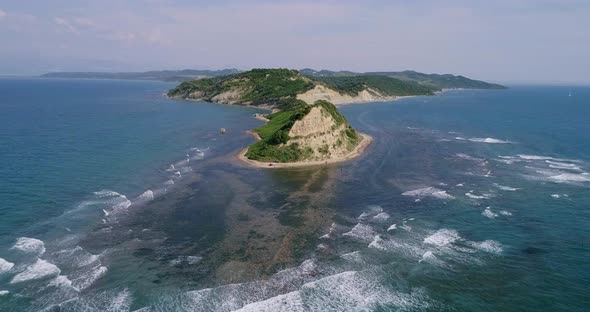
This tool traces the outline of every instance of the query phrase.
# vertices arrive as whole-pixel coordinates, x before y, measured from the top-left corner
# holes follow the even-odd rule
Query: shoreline
[[[368,104],[375,103],[392,102],[408,98],[414,98],[412,97],[423,96],[421,95],[411,95],[407,96],[398,96],[386,97],[379,99],[375,99],[368,101],[356,101],[343,103],[335,104],[334,105],[338,107],[339,106],[345,106],[357,104]]]
[[[263,162],[249,159],[244,155],[248,152],[248,147],[240,150],[236,157],[240,161],[253,167],[270,169],[287,168],[296,168],[307,167],[331,164],[344,162],[352,160],[361,156],[374,139],[368,134],[358,132],[363,137],[360,143],[349,153],[343,156],[328,160],[304,161],[284,163],[270,162]],[[252,134],[258,141],[261,138],[255,133],[251,131],[247,131],[247,133]]]

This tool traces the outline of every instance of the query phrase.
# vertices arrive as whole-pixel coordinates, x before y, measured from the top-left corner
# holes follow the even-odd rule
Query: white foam
[[[94,255],[84,250],[81,246],[77,246],[70,249],[66,249],[56,252],[53,254],[55,262],[60,266],[65,265],[78,268],[90,265],[98,261],[100,256]]]
[[[443,260],[438,259],[432,251],[425,251],[418,263],[422,263],[423,262],[431,264],[436,266],[447,267],[447,266]]]
[[[294,291],[289,293],[276,296],[269,299],[264,300],[255,302],[248,304],[234,312],[247,312],[251,311],[254,312],[262,312],[267,311],[272,312],[279,311],[302,312],[306,311],[299,291]]]
[[[408,225],[407,226],[407,221],[403,221],[401,228],[408,232],[410,232],[412,229],[412,227]]]
[[[426,244],[442,247],[449,245],[456,241],[461,239],[461,238],[456,230],[443,228],[437,231],[433,234],[425,238],[423,242]]]
[[[486,217],[492,219],[493,219],[499,216],[495,213],[489,208],[491,207],[487,207],[483,210],[481,214]]]
[[[58,287],[73,287],[72,284],[71,280],[69,280],[67,276],[61,275],[59,275],[56,277],[48,283],[49,286]]]
[[[548,163],[550,168],[558,169],[562,169],[579,171],[581,170],[580,166],[579,166],[575,164],[563,162],[559,162],[550,160],[545,160],[546,163]]]
[[[37,259],[37,261],[18,274],[14,276],[10,283],[13,284],[33,280],[46,279],[44,278],[54,277],[60,274],[61,270],[53,264],[41,259]]]
[[[197,256],[179,256],[179,257],[170,261],[170,264],[174,266],[177,265],[184,265],[182,264],[192,265],[196,264],[202,260],[204,258]]]
[[[370,205],[367,207],[367,211],[363,212],[360,216],[359,214],[358,220],[365,220],[372,216],[374,216],[382,212],[383,212],[383,208],[381,206],[375,205]]]
[[[550,196],[557,199],[561,197],[561,195],[559,194],[553,194]]]
[[[471,138],[467,139],[468,141],[481,143],[496,144],[510,144],[514,143],[514,142],[506,140],[497,139],[487,137],[489,138]]]
[[[578,174],[568,173],[557,174],[559,175],[550,176],[549,179],[551,180],[559,183],[560,182],[590,182],[590,175],[589,175],[585,173]]]
[[[402,194],[403,196],[420,197],[425,197],[429,196],[434,197],[440,199],[453,199],[454,197],[446,192],[437,188],[431,187],[425,187],[427,188],[422,188],[410,191],[403,192]]]
[[[130,291],[126,288],[125,289],[116,295],[111,301],[106,311],[128,311],[130,310],[131,302],[131,295]]]
[[[124,196],[119,193],[111,190],[102,190],[100,191],[94,192],[92,193],[96,195],[99,197],[115,197]]]
[[[512,213],[508,211],[504,210],[503,210],[498,213],[501,215],[508,216],[512,216]]]
[[[484,159],[471,156],[467,154],[462,153],[458,153],[454,155],[460,158],[472,161],[483,161]]]
[[[497,183],[494,183],[494,186],[501,190],[508,191],[516,191],[520,189],[521,188],[516,188],[508,186],[501,185]]]
[[[525,160],[549,160],[561,162],[579,162],[576,160],[572,160],[560,158],[556,158],[547,156],[533,155],[522,154],[518,154],[517,157],[518,157]]]
[[[94,192],[98,200],[90,200],[82,202],[78,207],[83,207],[91,205],[95,205],[99,204],[108,206],[115,211],[123,210],[129,207],[131,203],[126,196],[114,191],[108,190],[103,190]],[[103,209],[103,213],[108,217],[109,212],[105,209]]]
[[[0,296],[4,296],[9,294],[10,292],[7,290],[0,290]]]
[[[387,230],[388,232],[393,230],[397,229],[397,225],[396,224],[392,224]]]
[[[419,262],[431,260],[436,259],[432,251],[426,251],[422,256],[422,257],[419,261]]]
[[[500,254],[504,251],[503,250],[502,244],[496,241],[492,240],[486,240],[482,242],[471,242],[470,244],[477,249],[478,249],[485,252],[496,254]]]
[[[152,190],[147,190],[138,197],[139,200],[144,201],[150,201],[154,199],[154,194]]]
[[[407,309],[414,308],[423,310],[428,308],[428,304],[423,293],[419,289],[413,290],[411,295],[394,291],[387,287],[380,284],[379,279],[374,276],[364,272],[347,271],[322,278],[316,281],[304,284],[301,289],[259,301],[248,304],[236,311],[273,311],[356,311],[373,310],[379,307],[386,306],[399,309]]]
[[[348,261],[358,263],[363,263],[365,262],[360,251],[355,251],[353,252],[352,252],[340,255],[340,257]]]
[[[164,182],[164,185],[171,186],[169,185],[173,185],[176,183],[172,180],[166,180],[168,181]]]
[[[336,233],[337,229],[337,225],[336,223],[332,223],[329,229],[327,234],[321,236],[320,238],[325,239],[329,239],[333,237]]]
[[[384,246],[384,242],[380,235],[375,235],[374,239],[373,240],[368,246],[369,248],[373,248],[381,250],[386,250],[386,247]]]
[[[373,220],[379,222],[383,222],[387,221],[390,217],[390,215],[384,212],[378,214],[373,217]]]
[[[353,227],[350,231],[343,234],[343,236],[347,236],[353,238],[363,241],[371,241],[374,237],[376,233],[375,232],[371,226],[364,224],[359,223]]]
[[[98,265],[86,272],[82,275],[72,280],[72,285],[78,289],[83,290],[87,288],[92,285],[96,281],[102,277],[107,273],[108,269],[107,267]]]
[[[14,266],[14,263],[8,261],[2,258],[0,258],[0,274],[10,271]]]
[[[19,237],[14,245],[11,249],[17,250],[24,253],[37,256],[40,256],[44,254],[46,250],[44,244],[44,242],[38,239],[25,237]]]
[[[466,195],[466,196],[473,199],[489,199],[491,196],[488,194],[476,195],[471,192],[468,192],[464,194]]]

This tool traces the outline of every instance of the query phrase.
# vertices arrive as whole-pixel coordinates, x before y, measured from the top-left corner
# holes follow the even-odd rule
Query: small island
[[[168,97],[236,105],[247,105],[270,109],[272,113],[256,117],[268,122],[264,125],[251,131],[258,141],[242,151],[238,157],[250,165],[267,168],[276,168],[314,165],[346,161],[360,156],[373,139],[355,130],[338,110],[335,105],[365,102],[388,101],[407,96],[432,95],[442,89],[430,79],[424,83],[418,80],[400,79],[382,75],[365,74],[359,75],[320,75],[308,72],[305,76],[301,71],[285,69],[253,69],[253,70],[230,75],[187,81],[183,82],[168,92]],[[498,86],[481,82],[483,87],[492,88]],[[461,77],[472,84],[473,80]]]

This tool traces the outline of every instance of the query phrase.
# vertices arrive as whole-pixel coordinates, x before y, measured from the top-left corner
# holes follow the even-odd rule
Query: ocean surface
[[[436,96],[407,98],[398,101],[344,106],[340,108],[353,126],[375,138],[364,156],[348,163],[310,168],[271,170],[250,168],[236,161],[234,154],[254,141],[245,131],[262,124],[251,115],[263,111],[251,108],[167,99],[164,95],[173,83],[106,80],[17,79],[0,78],[0,311],[505,311],[588,311],[590,302],[590,86],[513,86],[507,90],[451,90]]]

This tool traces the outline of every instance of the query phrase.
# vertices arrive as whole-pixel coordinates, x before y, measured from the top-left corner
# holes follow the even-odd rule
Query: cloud
[[[54,19],[54,23],[61,27],[61,28],[66,30],[66,31],[71,33],[78,34],[80,33],[78,29],[70,22],[67,19],[59,17],[55,17]]]
[[[567,78],[589,81],[585,68],[590,68],[590,32],[584,31],[590,28],[590,2],[586,0],[500,0],[496,1],[440,0],[405,1],[375,0],[360,1],[346,0],[278,0],[226,0],[214,1],[162,0],[130,1],[108,0],[75,1],[62,0],[70,5],[57,6],[42,2],[35,6],[23,1],[2,18],[1,37],[11,51],[38,51],[59,56],[101,58],[120,64],[135,64],[119,70],[135,69],[142,64],[148,69],[189,67],[199,65],[210,67],[236,66],[241,68],[278,66],[296,68],[308,67],[364,71],[414,69],[419,71],[456,73],[486,80],[514,80]],[[24,12],[35,15],[37,20],[26,24]],[[10,30],[18,25],[20,34]]]
[[[82,17],[75,17],[74,19],[73,17],[73,22],[80,26],[89,27],[96,27],[96,23],[91,19]]]

